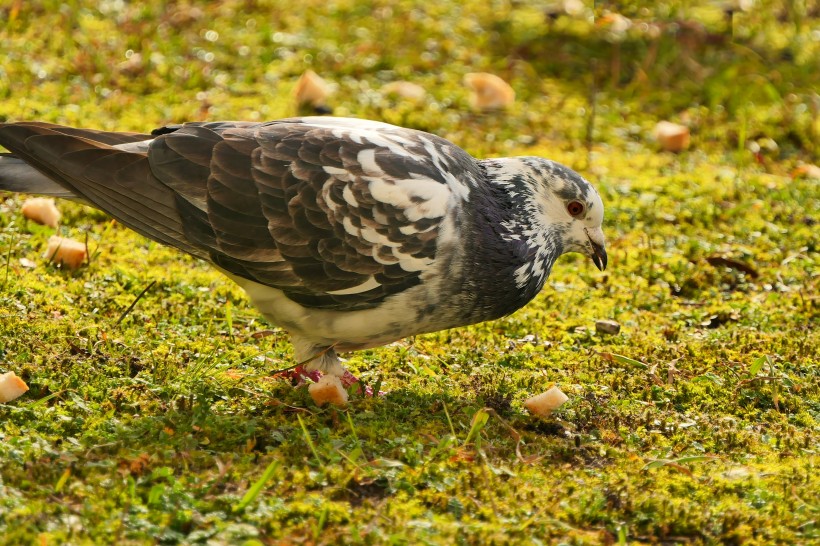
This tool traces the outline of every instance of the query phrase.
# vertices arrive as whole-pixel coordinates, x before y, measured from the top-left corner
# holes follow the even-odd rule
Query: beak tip
[[[599,247],[595,244],[594,249],[592,257],[592,261],[601,272],[605,271],[607,266],[608,261],[608,257],[606,252],[603,247]]]

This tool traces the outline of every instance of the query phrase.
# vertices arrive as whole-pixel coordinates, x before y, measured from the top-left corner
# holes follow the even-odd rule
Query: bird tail
[[[0,124],[0,143],[10,149],[12,153],[0,153],[0,190],[21,193],[38,194],[68,199],[81,200],[81,196],[67,185],[58,183],[54,179],[64,179],[60,176],[48,176],[50,169],[34,157],[28,157],[25,141],[29,136],[40,134],[57,134],[67,137],[74,136],[117,148],[126,149],[130,146],[140,148],[138,144],[154,137],[139,133],[119,133],[71,128],[43,122],[27,122],[19,124],[4,123]],[[134,151],[144,151],[138,148]]]
[[[74,198],[108,213],[124,225],[151,239],[206,259],[208,254],[187,238],[185,224],[177,207],[178,194],[155,177],[146,151],[153,136],[137,133],[120,133],[80,129],[39,122],[21,122],[17,123],[0,123],[0,144],[12,153],[2,157],[3,162],[0,166],[0,189],[39,193]]]
[[[50,179],[18,157],[12,154],[0,153],[0,190],[18,193],[24,193],[37,194],[68,199],[77,199],[77,195]]]

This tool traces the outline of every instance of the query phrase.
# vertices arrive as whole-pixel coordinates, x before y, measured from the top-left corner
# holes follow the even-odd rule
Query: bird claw
[[[339,378],[344,387],[347,388],[356,383],[361,381],[349,371],[345,370],[344,374]]]
[[[307,383],[306,378],[314,382],[318,382],[323,374],[321,371],[316,370],[308,372],[303,366],[299,365],[287,371],[281,372],[282,376],[290,381],[294,387],[299,387]],[[360,379],[347,370],[344,373],[339,379],[346,390],[357,383],[360,383]],[[359,394],[365,397],[372,397],[374,393],[372,386],[365,386],[364,389],[359,388]],[[380,390],[377,396],[383,396],[388,393]]]
[[[355,376],[346,369],[344,375],[340,378],[341,382],[346,389],[355,384],[360,383],[360,379]],[[370,385],[363,387],[365,389],[359,388],[359,393],[365,397],[373,397],[374,393],[373,389]],[[380,397],[386,395],[386,391],[379,391],[378,394]]]
[[[296,365],[298,366],[286,371],[280,373],[285,379],[289,380],[294,387],[298,387],[306,384],[306,379],[308,378],[317,383],[323,373],[317,370],[309,372],[301,365]]]

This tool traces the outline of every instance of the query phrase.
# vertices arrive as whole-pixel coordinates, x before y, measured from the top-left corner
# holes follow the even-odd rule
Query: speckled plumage
[[[554,162],[534,157],[476,160],[454,144],[434,135],[375,122],[342,118],[297,118],[266,123],[226,122],[196,123],[160,128],[150,135],[82,130],[41,123],[0,124],[0,143],[14,154],[0,157],[0,189],[79,198],[106,212],[139,233],[209,261],[244,288],[264,316],[292,334],[297,361],[312,360],[307,367],[342,374],[335,352],[380,345],[410,335],[455,327],[501,317],[527,304],[542,288],[556,259],[566,251],[586,252],[602,268],[607,264],[602,232],[603,206],[595,189],[578,174]],[[583,207],[583,214],[571,215],[568,203]]]

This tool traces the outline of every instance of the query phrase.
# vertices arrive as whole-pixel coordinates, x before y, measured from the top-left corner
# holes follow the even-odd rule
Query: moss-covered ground
[[[90,243],[91,264],[75,272],[62,271],[40,258],[52,230],[26,221],[18,211],[24,197],[0,195],[0,371],[16,371],[32,388],[24,397],[0,407],[0,544],[805,544],[820,543],[819,183],[801,165],[818,163],[820,31],[816,1],[757,0],[749,11],[731,13],[710,2],[600,3],[570,17],[541,2],[223,0],[215,3],[13,0],[0,4],[0,120],[36,119],[90,127],[145,131],[168,122],[211,119],[263,120],[295,115],[292,91],[299,74],[310,67],[334,84],[333,113],[393,122],[446,136],[476,156],[543,155],[571,165],[596,184],[605,200],[610,269],[601,274],[582,256],[563,256],[541,295],[517,314],[488,324],[427,335],[349,356],[348,367],[389,393],[374,399],[356,398],[346,410],[322,409],[272,372],[293,364],[287,335],[262,321],[239,290],[205,265],[139,237],[96,211],[66,202],[61,233]],[[514,86],[518,102],[505,113],[471,112],[461,77],[472,70],[496,73]],[[661,118],[684,123],[692,129],[692,147],[679,155],[661,151],[649,134]],[[571,399],[546,421],[527,415],[522,401],[556,383]],[[378,88],[399,78],[421,84],[429,94],[419,103],[384,96]],[[593,322],[606,317],[623,325],[618,335],[598,335]],[[121,321],[124,311],[151,282],[150,289]]]

